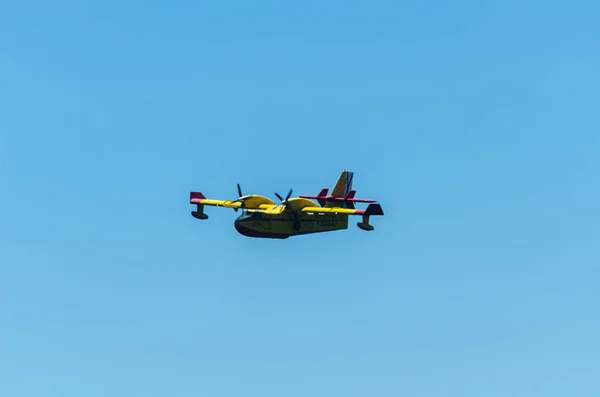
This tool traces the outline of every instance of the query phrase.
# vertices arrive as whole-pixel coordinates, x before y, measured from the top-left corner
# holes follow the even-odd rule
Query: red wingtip
[[[384,215],[384,213],[380,204],[369,204],[366,209],[365,212],[365,214],[370,215]]]
[[[193,202],[203,200],[207,198],[200,192],[190,192],[190,202],[193,203]]]

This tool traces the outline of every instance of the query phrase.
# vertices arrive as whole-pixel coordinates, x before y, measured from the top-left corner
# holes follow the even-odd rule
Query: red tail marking
[[[194,203],[206,199],[206,197],[200,192],[190,192],[190,203]]]

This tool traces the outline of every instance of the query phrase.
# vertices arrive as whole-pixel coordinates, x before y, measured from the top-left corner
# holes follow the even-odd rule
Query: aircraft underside
[[[303,217],[297,220],[291,219],[283,219],[264,217],[260,220],[244,220],[243,215],[234,222],[235,229],[241,234],[248,237],[262,238],[283,239],[293,236],[348,229],[348,216],[340,215],[315,215],[308,217]]]

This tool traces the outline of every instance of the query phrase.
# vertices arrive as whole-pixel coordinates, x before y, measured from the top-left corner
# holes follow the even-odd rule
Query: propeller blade
[[[238,195],[238,197],[242,197],[242,193],[241,188],[239,182],[237,185]]]
[[[290,189],[286,197],[285,201],[287,201],[290,197],[292,193],[292,189]]]
[[[275,193],[276,197],[281,201],[283,202],[285,200],[277,193]]]

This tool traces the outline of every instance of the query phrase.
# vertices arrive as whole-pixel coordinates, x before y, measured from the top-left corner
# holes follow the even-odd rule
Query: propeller
[[[290,189],[285,199],[280,195],[276,192],[275,194],[279,200],[280,200],[282,205],[284,205],[285,208],[287,208],[289,197],[290,199],[293,190],[291,189]]]
[[[281,199],[281,203],[284,207],[284,211],[288,210],[288,206],[289,202],[288,201],[292,194],[292,189],[290,189],[285,199],[283,199],[278,193],[274,193],[280,201]],[[292,215],[293,219],[293,226],[296,231],[300,228],[300,225],[297,212],[293,210],[291,210]]]
[[[244,207],[244,203],[240,199],[243,195],[241,189],[241,187],[239,183],[237,183],[238,199],[232,201],[235,203],[236,202],[241,202],[242,204],[242,208]],[[238,208],[234,208],[234,211],[237,212],[238,210]]]

